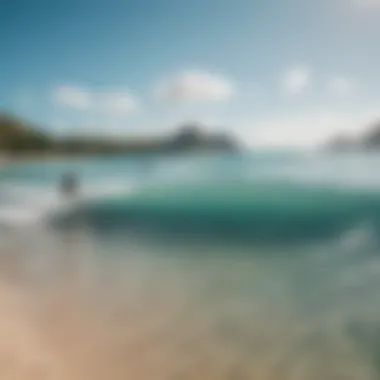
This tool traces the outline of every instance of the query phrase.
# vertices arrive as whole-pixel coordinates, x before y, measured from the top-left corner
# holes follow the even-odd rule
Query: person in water
[[[61,192],[64,196],[72,198],[73,197],[77,196],[79,191],[79,185],[77,177],[74,173],[67,173],[62,177],[60,187]]]

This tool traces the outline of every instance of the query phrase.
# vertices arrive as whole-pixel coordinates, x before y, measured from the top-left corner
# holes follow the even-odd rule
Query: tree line
[[[196,149],[226,151],[235,151],[237,147],[236,142],[229,136],[222,134],[207,135],[202,132],[202,128],[194,124],[187,125],[180,128],[179,131],[170,136],[134,139],[120,138],[80,137],[76,136],[58,138],[41,131],[41,129],[19,118],[6,114],[0,114],[0,152],[11,155],[34,154],[95,154],[118,154],[151,153],[184,151]]]

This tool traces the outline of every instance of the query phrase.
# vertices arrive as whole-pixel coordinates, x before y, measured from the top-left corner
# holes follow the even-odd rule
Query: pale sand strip
[[[64,276],[50,283],[39,282],[39,274],[28,273],[23,262],[11,262],[12,256],[0,263],[0,380],[221,380],[314,380],[326,379],[369,380],[375,378],[368,363],[359,357],[337,325],[326,325],[318,336],[314,323],[296,321],[279,305],[268,303],[266,299],[258,300],[253,309],[238,313],[235,309],[225,307],[232,297],[227,294],[204,305],[204,294],[221,279],[232,282],[245,270],[252,274],[245,264],[198,271],[199,280],[186,285],[187,279],[170,267],[170,262],[163,262],[150,272],[143,272],[144,263],[130,261],[127,266],[106,275],[95,268],[84,278],[82,265],[91,268],[92,263],[76,256],[66,258],[71,266],[66,268]],[[104,289],[112,285],[108,294]]]

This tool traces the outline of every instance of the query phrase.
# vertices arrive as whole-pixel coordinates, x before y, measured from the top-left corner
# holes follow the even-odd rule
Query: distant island
[[[139,139],[123,137],[115,138],[101,136],[103,137],[65,137],[58,138],[43,132],[38,128],[13,116],[7,115],[0,115],[0,153],[10,156],[23,156],[44,154],[49,155],[62,155],[119,154],[160,153],[205,152],[239,152],[239,144],[229,135],[225,134],[205,133],[202,125],[195,123],[181,126],[173,133],[167,136],[148,137]]]
[[[342,134],[328,141],[325,147],[328,150],[332,152],[339,152],[362,151],[368,151],[372,150],[376,151],[380,151],[380,122],[378,122],[369,127],[364,133],[354,137]]]

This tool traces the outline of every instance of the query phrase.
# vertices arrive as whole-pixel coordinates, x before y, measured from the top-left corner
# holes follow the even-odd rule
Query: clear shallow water
[[[380,268],[379,245],[380,177],[377,172],[380,157],[374,156],[325,157],[316,155],[272,154],[258,153],[239,157],[208,157],[150,160],[114,159],[11,167],[2,173],[0,218],[2,222],[4,253],[1,258],[1,274],[7,290],[22,305],[21,324],[34,332],[29,347],[39,347],[48,364],[38,358],[37,363],[50,378],[91,379],[159,378],[198,379],[378,379],[380,375]],[[83,181],[83,199],[74,211],[67,209],[55,192],[58,177],[68,168],[76,168]]]

